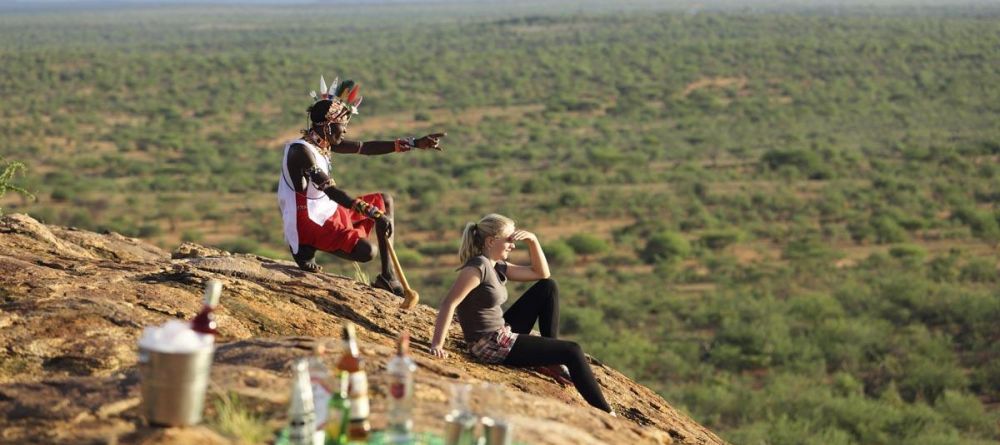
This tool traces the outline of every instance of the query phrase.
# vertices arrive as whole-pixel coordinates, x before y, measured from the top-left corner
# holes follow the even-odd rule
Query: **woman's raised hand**
[[[510,237],[510,241],[522,241],[522,240],[534,243],[538,243],[538,238],[534,233],[523,230],[515,230]]]

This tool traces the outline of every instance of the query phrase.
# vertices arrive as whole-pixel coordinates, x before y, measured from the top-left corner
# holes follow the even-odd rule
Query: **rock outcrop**
[[[566,388],[532,371],[475,363],[460,351],[464,347],[457,325],[449,339],[450,358],[437,360],[425,353],[437,311],[423,304],[411,311],[398,310],[398,298],[345,277],[300,272],[292,263],[250,255],[237,255],[187,243],[170,253],[133,238],[44,225],[25,215],[8,215],[0,218],[0,389],[0,443],[230,443],[230,439],[209,427],[160,429],[146,426],[139,414],[139,384],[136,343],[143,327],[174,318],[190,319],[199,309],[204,281],[215,277],[225,284],[219,318],[221,334],[212,370],[210,398],[235,393],[276,428],[282,424],[289,391],[290,361],[309,354],[316,341],[335,341],[345,319],[357,324],[371,384],[374,427],[384,426],[385,392],[381,370],[391,356],[394,339],[402,329],[411,332],[418,365],[416,423],[422,429],[440,431],[450,382],[497,382],[507,387],[506,407],[518,429],[517,441],[529,444],[723,444],[723,440],[668,405],[660,396],[594,359],[592,365],[606,395],[621,417],[615,418],[588,406],[572,387]],[[207,402],[209,420],[214,405]]]

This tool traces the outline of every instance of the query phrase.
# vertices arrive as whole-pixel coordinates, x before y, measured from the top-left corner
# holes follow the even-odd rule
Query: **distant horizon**
[[[663,8],[682,8],[699,7],[712,9],[717,8],[789,8],[863,7],[930,6],[936,7],[949,6],[969,6],[973,5],[996,6],[997,2],[989,0],[657,0],[624,0],[614,5],[629,6],[645,5]],[[492,0],[109,0],[0,0],[0,9],[7,7],[30,8],[34,6],[40,8],[64,5],[95,7],[102,8],[123,5],[142,5],[159,6],[182,5],[290,5],[335,4],[369,5],[392,4],[439,4],[444,3],[467,4],[484,4]],[[574,4],[581,7],[592,5],[610,6],[605,1],[595,0],[537,0],[533,1],[513,1],[508,3],[529,3],[538,5],[551,4]]]

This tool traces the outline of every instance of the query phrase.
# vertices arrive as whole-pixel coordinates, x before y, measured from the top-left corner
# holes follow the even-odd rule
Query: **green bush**
[[[649,264],[654,264],[660,262],[669,262],[678,261],[690,255],[691,251],[691,246],[687,239],[682,235],[678,233],[670,231],[662,231],[655,234],[648,239],[645,246],[639,253],[640,257]]]
[[[148,223],[140,226],[138,230],[138,237],[143,238],[148,238],[157,236],[163,234],[162,228],[158,224],[152,223]]]
[[[573,248],[564,241],[559,241],[549,242],[544,248],[546,259],[554,265],[561,266],[572,265],[576,260],[576,254]]]
[[[766,165],[769,169],[776,171],[791,168],[810,179],[818,180],[831,178],[833,174],[832,170],[820,156],[815,152],[802,149],[774,149],[764,153],[761,158],[761,162]]]
[[[972,395],[953,390],[945,390],[943,394],[934,405],[935,409],[943,415],[948,422],[964,433],[971,434],[985,439],[995,437],[996,427],[994,419],[986,413],[983,405],[978,398]]]
[[[422,243],[417,246],[416,249],[421,255],[430,256],[457,255],[459,247],[457,242],[431,242],[429,243]]]
[[[722,230],[708,230],[701,234],[700,241],[704,246],[714,250],[719,250],[740,241],[742,238],[742,232],[737,229],[724,229]]]
[[[420,265],[423,260],[423,256],[418,251],[407,249],[397,247],[395,251],[400,264],[405,267],[414,267]]]
[[[181,242],[189,242],[198,243],[202,240],[204,236],[202,232],[198,230],[194,229],[190,229],[182,232],[181,237]]]
[[[969,226],[974,236],[990,241],[995,241],[1000,240],[1000,224],[991,212],[969,207],[963,207],[953,213],[953,217],[961,221],[965,224]]]
[[[893,246],[889,250],[890,256],[901,260],[908,264],[918,264],[922,262],[927,255],[927,249],[921,246],[912,244],[902,244]]]
[[[953,254],[939,256],[932,259],[928,264],[928,269],[927,276],[931,279],[938,282],[950,282],[955,281],[959,278],[960,272],[958,265],[958,256]]]
[[[812,261],[818,260],[822,262],[832,258],[837,254],[825,242],[817,237],[809,236],[790,241],[785,247],[782,252],[782,257],[789,260]]]
[[[586,256],[600,254],[606,252],[609,248],[607,242],[602,239],[590,234],[584,233],[573,235],[564,241],[577,254]]]
[[[974,258],[961,268],[960,277],[962,280],[981,283],[995,283],[1000,281],[1000,271],[997,270],[996,262],[988,258]]]
[[[907,237],[906,231],[898,224],[896,220],[889,216],[882,216],[875,219],[872,223],[876,242],[883,244],[897,243],[905,241]]]

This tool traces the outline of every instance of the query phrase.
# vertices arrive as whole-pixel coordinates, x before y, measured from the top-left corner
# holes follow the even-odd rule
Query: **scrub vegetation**
[[[491,13],[489,4],[468,4],[450,11],[447,5],[343,8],[186,6],[0,14],[0,167],[23,174],[4,174],[0,191],[15,186],[36,194],[37,202],[9,193],[0,203],[5,212],[26,212],[47,223],[140,236],[170,250],[184,240],[289,260],[274,194],[284,141],[296,137],[320,74],[359,80],[365,99],[348,137],[375,140],[446,130],[445,152],[414,152],[379,157],[335,156],[333,176],[352,195],[381,190],[396,196],[398,252],[413,287],[435,305],[455,277],[457,242],[464,223],[496,210],[539,234],[561,287],[564,332],[596,357],[645,384],[735,444],[996,444],[1000,378],[1000,8],[985,6],[930,8],[763,9],[586,11],[552,7]],[[323,254],[327,271],[352,277],[367,273]]]

